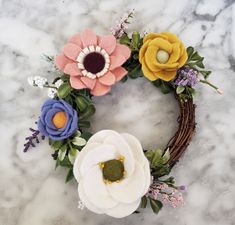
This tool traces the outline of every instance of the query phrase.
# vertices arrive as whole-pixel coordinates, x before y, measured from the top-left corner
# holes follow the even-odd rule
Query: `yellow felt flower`
[[[184,65],[188,58],[186,50],[182,42],[178,38],[177,36],[171,33],[167,32],[163,32],[161,33],[150,33],[145,36],[143,41],[143,45],[140,50],[139,55],[139,60],[142,65],[142,69],[143,73],[149,80],[153,81],[159,78],[165,81],[169,81],[173,79],[176,75],[178,69]]]

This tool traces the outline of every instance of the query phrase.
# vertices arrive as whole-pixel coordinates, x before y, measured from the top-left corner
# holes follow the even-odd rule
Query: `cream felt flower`
[[[106,214],[113,217],[120,218],[127,216],[134,212],[139,206],[141,199],[148,191],[150,184],[150,170],[149,163],[143,152],[142,146],[137,138],[129,134],[124,133],[120,134],[111,130],[103,130],[93,135],[89,140],[86,145],[78,155],[75,161],[73,170],[75,178],[78,182],[78,194],[80,199],[87,208],[92,211],[99,214]]]

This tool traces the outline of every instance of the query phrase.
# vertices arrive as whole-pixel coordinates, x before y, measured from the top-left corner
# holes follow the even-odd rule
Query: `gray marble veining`
[[[235,5],[234,0],[195,0],[191,1],[183,0],[128,0],[96,0],[92,1],[72,0],[37,0],[0,0],[0,144],[0,225],[68,225],[83,224],[90,225],[109,224],[113,225],[122,224],[194,225],[235,225],[235,118],[235,88]],[[29,133],[27,129],[32,126],[37,118],[41,104],[47,97],[46,91],[31,88],[27,83],[27,77],[36,75],[45,76],[50,80],[54,79],[49,65],[40,58],[43,53],[53,55],[59,52],[68,37],[90,26],[98,33],[104,34],[109,32],[109,28],[121,17],[124,11],[135,7],[136,13],[129,30],[150,31],[169,31],[177,33],[186,45],[193,45],[206,57],[206,66],[212,70],[211,80],[225,90],[222,97],[206,86],[198,86],[199,94],[197,105],[197,132],[185,155],[172,171],[178,183],[187,185],[189,191],[184,195],[185,205],[176,209],[165,207],[157,217],[149,210],[119,220],[94,214],[85,210],[77,210],[77,186],[75,182],[64,184],[65,171],[61,169],[55,171],[53,161],[50,156],[52,152],[46,142],[25,154],[21,151],[24,139]],[[109,128],[132,133],[138,137],[146,148],[156,147],[164,147],[177,128],[178,107],[172,95],[163,95],[144,78],[116,85],[110,94],[101,98],[96,97],[97,112],[93,119],[92,131]]]

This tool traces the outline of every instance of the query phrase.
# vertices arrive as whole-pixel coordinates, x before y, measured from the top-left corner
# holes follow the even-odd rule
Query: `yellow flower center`
[[[53,116],[52,120],[52,124],[53,123],[55,127],[59,129],[64,127],[65,126],[67,121],[67,117],[65,112],[61,111],[62,112],[58,112]]]
[[[168,61],[169,57],[169,56],[168,52],[167,52],[163,50],[159,50],[157,53],[156,58],[159,63],[164,64]]]

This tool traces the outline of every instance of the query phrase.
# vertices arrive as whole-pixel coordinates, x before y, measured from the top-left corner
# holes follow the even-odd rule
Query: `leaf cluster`
[[[131,50],[131,57],[127,60],[123,66],[127,69],[128,73],[127,76],[124,77],[122,81],[126,81],[128,78],[135,79],[139,77],[142,77],[143,75],[141,68],[141,64],[139,62],[139,51],[143,43],[143,38],[141,37],[139,32],[133,32],[130,38],[126,33],[119,39],[119,41],[120,43],[128,46]]]

